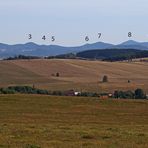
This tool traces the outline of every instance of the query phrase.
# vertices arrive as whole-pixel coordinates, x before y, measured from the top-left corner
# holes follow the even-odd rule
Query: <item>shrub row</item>
[[[130,99],[146,99],[147,98],[146,95],[143,90],[138,88],[138,90],[137,88],[134,92],[130,91],[115,91],[114,94],[114,98]]]
[[[12,87],[4,88],[0,88],[0,94],[13,94],[17,93],[32,94],[44,94],[48,95],[50,93],[46,90],[44,90],[35,88],[28,86],[10,86]]]
[[[18,93],[25,94],[40,94],[47,95],[64,96],[68,96],[66,95],[74,96],[74,94],[72,93],[68,94],[70,93],[63,91],[52,91],[52,92],[47,90],[39,89],[33,87],[27,86],[9,86],[11,87],[4,88],[0,88],[0,94],[14,94]],[[112,94],[112,98],[131,99],[146,99],[146,95],[142,89],[136,89],[134,92],[130,91],[115,91],[113,95]],[[79,92],[77,96],[92,97],[96,97],[100,96],[100,94],[91,92],[81,92],[80,94]]]
[[[50,95],[61,96],[65,96],[69,94],[65,91],[51,91],[53,92],[46,90],[38,89],[33,87],[27,86],[9,86],[11,87],[4,88],[0,88],[0,94],[14,94],[18,93],[25,94],[41,94]],[[82,92],[77,95],[79,96],[93,97],[97,97],[98,95],[97,93],[89,92]],[[71,93],[70,95],[72,95]]]

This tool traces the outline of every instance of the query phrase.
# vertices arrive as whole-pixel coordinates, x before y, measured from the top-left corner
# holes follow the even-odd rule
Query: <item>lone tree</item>
[[[138,99],[145,99],[146,97],[146,96],[143,91],[142,89],[136,89],[135,92],[135,98]]]
[[[104,75],[103,78],[102,82],[104,83],[108,82],[108,76]]]
[[[128,79],[128,83],[131,83],[130,79],[129,81]]]
[[[56,76],[57,77],[61,76],[60,75],[57,71]]]

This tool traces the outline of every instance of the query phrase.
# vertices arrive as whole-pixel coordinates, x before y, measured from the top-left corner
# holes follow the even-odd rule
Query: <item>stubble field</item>
[[[26,60],[4,61],[0,61],[0,86],[21,85],[34,85],[39,88],[44,88],[50,90],[65,90],[74,89],[80,91],[104,92],[112,92],[115,90],[134,90],[137,88],[142,88],[148,93],[148,62],[141,62],[137,61],[129,63],[130,62],[107,62],[97,61],[75,60],[61,60],[55,59],[47,60],[41,59],[39,60]],[[100,83],[104,75],[108,75],[109,83]],[[60,77],[53,76],[58,72],[60,75]],[[131,83],[127,83],[129,79]]]
[[[77,148],[81,147],[88,148],[146,148],[148,147],[148,102],[145,100],[99,100],[98,98],[68,97],[38,96],[40,95],[0,95],[0,147],[5,148]]]

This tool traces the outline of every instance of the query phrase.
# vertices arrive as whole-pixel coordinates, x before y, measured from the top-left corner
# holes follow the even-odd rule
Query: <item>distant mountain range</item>
[[[138,42],[131,40],[124,42],[120,44],[116,45],[108,43],[100,42],[95,43],[91,44],[86,44],[81,46],[71,47],[67,47],[55,45],[39,45],[32,42],[27,43],[25,44],[21,44],[11,45],[0,43],[0,58],[4,58],[12,56],[20,55],[37,56],[53,56],[63,54],[72,53],[76,53],[81,52],[86,50],[103,49],[135,49],[144,50],[148,50],[148,42]]]

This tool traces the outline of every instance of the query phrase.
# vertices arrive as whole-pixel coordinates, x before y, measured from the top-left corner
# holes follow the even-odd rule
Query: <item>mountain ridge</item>
[[[116,45],[114,44],[102,42],[98,42],[89,44],[85,44],[80,46],[66,47],[67,46],[53,45],[43,45],[45,44],[40,45],[33,42],[29,42],[24,44],[16,44],[12,45],[1,43],[0,44],[0,58],[4,58],[12,56],[20,55],[20,54],[24,55],[35,56],[41,56],[39,57],[46,56],[53,56],[61,54],[74,53],[76,53],[87,50],[104,49],[120,49],[118,48],[127,49],[133,49],[148,50],[148,42],[138,42],[133,40],[129,40],[122,43]]]

